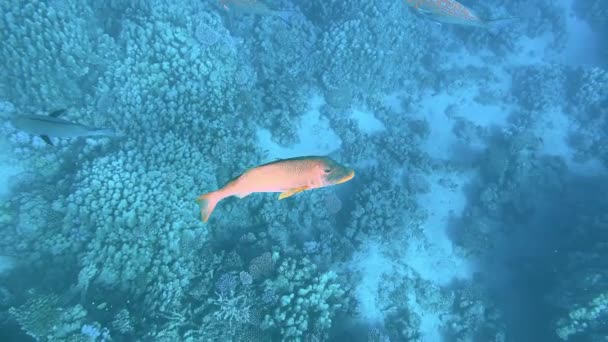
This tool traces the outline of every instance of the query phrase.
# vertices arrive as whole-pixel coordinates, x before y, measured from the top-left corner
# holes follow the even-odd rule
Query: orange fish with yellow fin
[[[354,176],[354,170],[341,165],[329,157],[317,156],[306,156],[275,161],[252,168],[230,181],[223,187],[215,191],[201,195],[196,199],[201,208],[201,218],[206,223],[216,206],[222,199],[233,196],[243,198],[253,193],[264,192],[280,193],[279,200],[292,196],[302,191],[325,187],[343,183],[351,180]]]

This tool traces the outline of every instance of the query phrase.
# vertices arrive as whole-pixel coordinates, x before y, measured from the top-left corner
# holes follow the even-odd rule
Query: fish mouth
[[[350,180],[354,177],[355,173],[354,170],[350,170],[348,174],[344,177],[337,181],[336,184],[340,184],[346,182]]]

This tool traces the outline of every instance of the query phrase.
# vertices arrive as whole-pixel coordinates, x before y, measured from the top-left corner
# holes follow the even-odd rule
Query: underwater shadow
[[[606,232],[581,230],[582,218],[595,217],[608,212],[608,202],[604,195],[608,189],[608,177],[586,177],[568,172],[562,178],[561,186],[553,188],[543,187],[526,192],[525,204],[529,209],[524,212],[505,206],[501,212],[502,217],[494,217],[488,220],[492,228],[489,234],[492,247],[484,249],[479,258],[479,275],[478,280],[485,289],[488,300],[496,304],[502,313],[507,327],[508,340],[523,341],[548,341],[557,340],[554,324],[558,317],[567,316],[567,311],[557,302],[566,289],[562,285],[573,272],[568,267],[569,254],[573,252],[588,249],[595,241],[606,241]],[[459,240],[458,234],[479,215],[470,215],[456,222],[456,229],[451,232],[455,241],[466,247],[472,240]],[[476,198],[471,198],[469,203],[474,203],[479,197],[478,193]],[[478,214],[481,209],[473,208]]]

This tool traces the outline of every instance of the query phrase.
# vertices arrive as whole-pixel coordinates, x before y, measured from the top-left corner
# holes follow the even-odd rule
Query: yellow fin
[[[278,198],[280,200],[287,198],[296,194],[309,188],[306,186],[301,186],[303,187],[293,188],[295,189],[290,189],[287,191],[280,194]]]

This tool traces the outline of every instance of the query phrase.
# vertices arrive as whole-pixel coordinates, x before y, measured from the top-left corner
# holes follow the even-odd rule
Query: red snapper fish
[[[503,20],[516,19],[514,18],[507,18],[485,19],[481,18],[472,10],[455,0],[405,0],[408,6],[414,9],[419,13],[429,18],[434,21],[441,23],[453,24],[480,27],[488,27],[490,23]]]
[[[196,199],[201,208],[202,220],[206,223],[218,202],[228,197],[235,196],[243,198],[253,193],[264,192],[280,192],[279,200],[292,196],[302,191],[325,187],[346,182],[354,177],[354,170],[341,165],[328,157],[320,156],[306,156],[280,160],[258,166],[250,169],[234,179],[218,190],[202,195]]]

